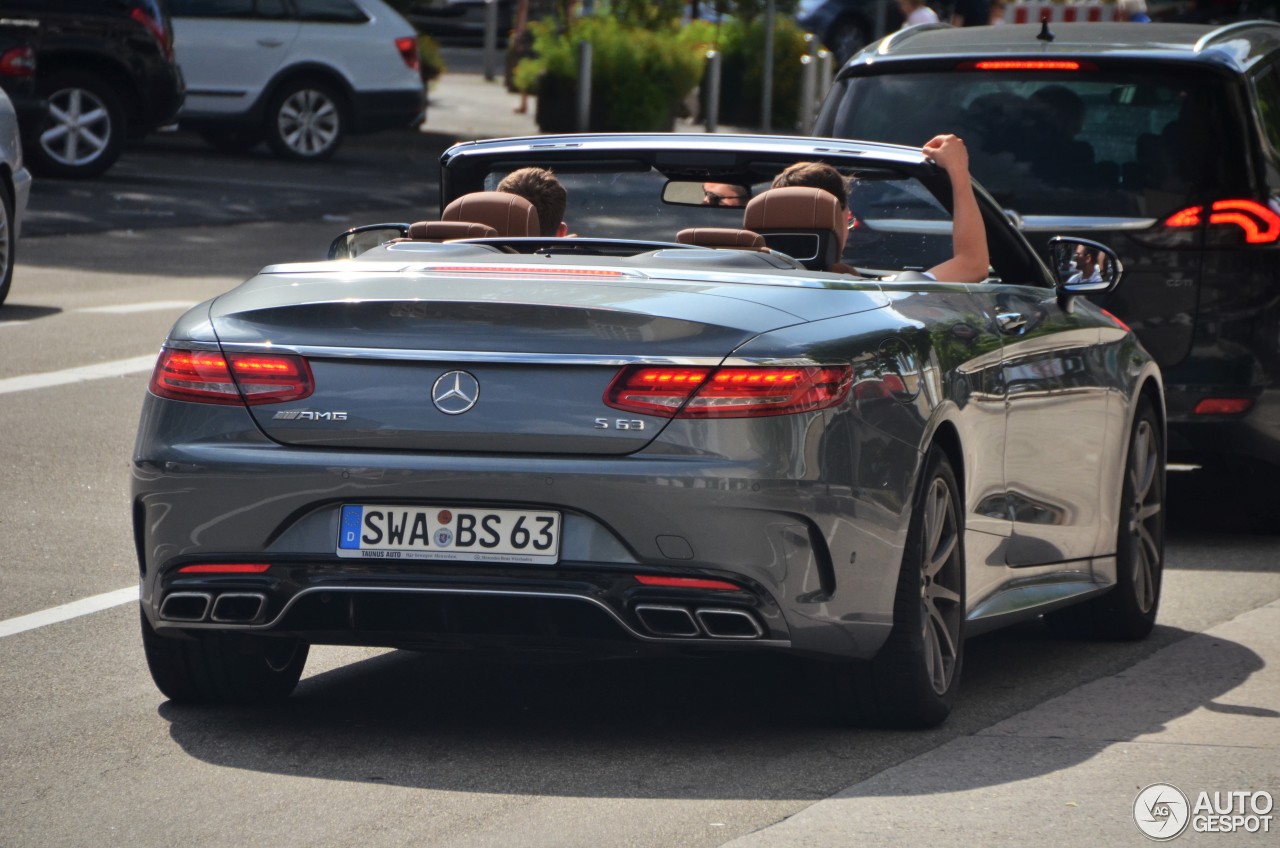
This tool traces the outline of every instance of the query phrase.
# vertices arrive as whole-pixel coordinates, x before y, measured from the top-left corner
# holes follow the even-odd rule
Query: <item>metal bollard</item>
[[[578,82],[577,93],[577,115],[576,124],[579,132],[587,132],[590,125],[590,120],[592,61],[592,44],[585,39],[579,42],[578,49],[577,78]]]
[[[484,53],[484,79],[489,82],[494,81],[496,76],[497,35],[498,5],[497,0],[485,0],[484,35],[483,49]]]
[[[774,52],[775,0],[767,0],[765,14],[764,50],[762,76],[761,126],[763,132],[770,133],[772,124],[772,111]]]
[[[812,132],[816,111],[816,63],[813,57],[809,55],[803,55],[800,60],[802,65],[801,76],[799,130],[802,135],[808,135]]]
[[[818,87],[817,98],[824,101],[833,83],[833,57],[829,50],[819,49],[817,54],[818,68]]]
[[[706,55],[708,62],[706,73],[705,112],[704,116],[705,132],[714,133],[718,131],[718,118],[721,87],[722,63],[721,54],[714,50],[709,50]]]

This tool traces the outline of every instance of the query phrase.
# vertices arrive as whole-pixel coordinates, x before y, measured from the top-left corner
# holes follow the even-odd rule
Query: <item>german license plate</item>
[[[445,507],[420,508],[385,505],[343,505],[337,552],[342,557],[373,559],[424,559],[545,564],[558,562],[561,517],[559,512]]]

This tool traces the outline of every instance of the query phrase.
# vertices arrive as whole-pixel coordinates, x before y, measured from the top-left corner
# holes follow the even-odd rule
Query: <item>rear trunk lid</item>
[[[874,309],[887,302],[874,286],[815,287],[795,278],[775,285],[688,279],[655,280],[641,272],[582,267],[524,275],[509,269],[484,272],[417,268],[389,273],[386,262],[277,267],[216,300],[210,317],[224,351],[297,352],[307,359],[314,378],[314,393],[301,401],[250,406],[258,425],[272,438],[285,444],[332,448],[496,453],[621,454],[638,450],[659,434],[667,419],[620,412],[605,405],[603,394],[623,366],[634,363],[715,365],[752,337],[810,319]]]

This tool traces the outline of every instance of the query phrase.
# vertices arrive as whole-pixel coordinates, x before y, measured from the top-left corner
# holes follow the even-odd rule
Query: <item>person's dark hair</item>
[[[555,236],[564,217],[567,204],[567,191],[550,170],[537,167],[527,167],[511,172],[499,182],[496,191],[510,193],[526,198],[533,206],[538,214],[540,231],[543,236]]]
[[[772,188],[791,187],[796,186],[822,189],[827,191],[837,198],[842,209],[847,207],[849,188],[849,181],[834,167],[824,163],[810,162],[798,162],[788,167],[778,174],[772,184]]]

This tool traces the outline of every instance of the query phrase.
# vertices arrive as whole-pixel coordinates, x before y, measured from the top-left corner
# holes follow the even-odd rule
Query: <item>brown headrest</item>
[[[750,200],[744,211],[744,229],[760,232],[768,230],[791,229],[824,230],[838,232],[845,227],[845,214],[838,200],[830,193],[822,189],[793,186],[766,190]]]
[[[460,221],[481,223],[495,229],[498,236],[511,237],[536,237],[541,234],[536,210],[530,202],[517,195],[505,192],[476,192],[461,196],[447,205],[442,214],[443,221]]]
[[[480,223],[465,221],[420,221],[410,225],[408,235],[411,240],[442,241],[457,239],[497,237],[498,233],[493,227]]]
[[[679,231],[676,239],[678,243],[714,248],[730,248],[754,250],[764,250],[766,247],[764,238],[757,233],[742,229],[720,228],[689,228]]]

